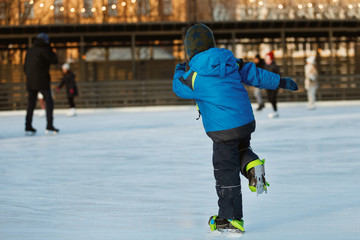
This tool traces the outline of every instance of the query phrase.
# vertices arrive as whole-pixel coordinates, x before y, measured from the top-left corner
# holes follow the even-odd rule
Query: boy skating
[[[197,24],[188,29],[185,39],[185,49],[190,70],[186,71],[186,63],[181,63],[176,66],[173,83],[173,90],[179,97],[195,100],[202,118],[204,127],[207,134],[213,141],[213,158],[214,174],[216,181],[216,189],[218,197],[219,213],[209,219],[210,230],[221,230],[232,229],[236,231],[244,232],[241,189],[240,182],[240,172],[248,179],[250,189],[260,194],[267,189],[265,178],[264,163],[252,150],[250,146],[251,133],[255,131],[255,121],[248,95],[243,83],[249,85],[264,89],[275,89],[279,87],[292,90],[297,90],[297,84],[289,78],[281,78],[276,74],[257,68],[254,63],[245,63],[240,59],[236,59],[230,50],[216,48],[215,40],[211,30],[203,24]]]

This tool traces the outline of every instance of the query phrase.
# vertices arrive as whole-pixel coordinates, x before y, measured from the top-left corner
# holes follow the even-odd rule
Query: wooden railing
[[[178,98],[172,91],[172,80],[142,81],[132,81],[86,82],[78,82],[79,95],[75,100],[77,107],[83,108],[112,107],[140,106],[161,105],[169,105],[188,104],[192,102],[191,100],[186,100]],[[4,84],[0,85],[0,110],[12,110],[25,109],[27,105],[27,95],[26,88],[24,83],[16,83],[12,84]],[[60,92],[53,91],[56,108],[67,108],[68,104],[65,91],[63,88]],[[55,89],[57,85],[53,84],[53,89]]]
[[[78,82],[79,95],[75,100],[78,108],[99,108],[116,107],[139,106],[172,105],[193,104],[192,100],[179,99],[172,91],[172,79],[164,80],[150,80],[144,81],[132,80],[112,81],[90,82]],[[319,80],[320,86],[317,95],[318,100],[353,100],[360,99],[360,75],[333,75],[331,76],[321,76]],[[13,110],[26,109],[27,103],[27,95],[26,88],[24,83],[5,83],[0,85],[0,110]],[[306,101],[306,92],[303,85],[303,77],[294,77],[299,86],[299,91],[293,92],[281,89],[279,93],[279,102],[292,101]],[[55,108],[68,108],[65,90],[59,92],[54,92]],[[252,87],[247,87],[250,99],[254,102],[253,91]],[[57,83],[53,83],[54,90]]]

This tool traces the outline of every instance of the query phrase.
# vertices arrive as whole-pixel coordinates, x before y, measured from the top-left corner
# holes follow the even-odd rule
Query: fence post
[[[84,59],[85,55],[85,48],[84,35],[80,35],[80,41],[79,45],[80,49],[80,81],[82,82],[86,81],[86,78],[85,63]]]
[[[287,76],[288,75],[287,60],[287,52],[286,39],[286,35],[285,30],[282,30],[281,35],[282,42],[283,56],[283,60],[282,58],[283,64],[283,74]]]
[[[132,34],[131,37],[131,49],[132,65],[132,70],[133,80],[137,78],[136,71],[136,58],[135,54],[136,46],[136,39],[135,34]]]
[[[330,53],[329,64],[331,67],[330,73],[334,74],[334,71],[336,71],[334,62],[333,45],[333,31],[331,28],[329,31],[329,43]]]
[[[232,39],[231,37],[231,45],[232,51],[236,56],[236,41],[235,43],[236,37],[235,32],[232,32],[231,35]]]

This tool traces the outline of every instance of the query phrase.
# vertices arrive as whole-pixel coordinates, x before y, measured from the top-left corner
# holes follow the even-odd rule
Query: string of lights
[[[295,6],[299,9],[312,8],[322,10],[331,4],[337,4],[341,2],[338,0],[330,0],[331,3],[325,4],[324,2],[314,3],[317,1],[305,3],[300,3]],[[122,1],[118,4],[114,4],[116,3],[111,4],[111,6],[102,5],[101,7],[101,11],[105,11],[109,8],[113,9],[111,10],[116,10],[119,4],[119,6],[123,7],[127,6],[127,2],[126,1]],[[84,7],[80,7],[82,8],[78,9],[71,7],[67,9],[66,8],[65,6],[61,6],[59,9],[60,12],[69,11],[72,13],[79,12],[84,13],[87,9]],[[275,1],[273,2],[278,2],[277,7],[279,9],[283,9],[293,7],[292,4],[287,4],[285,3],[289,1]],[[356,1],[351,2],[353,3],[347,3],[345,7],[349,9],[360,8],[360,2]],[[266,1],[260,0],[261,1],[255,0],[247,0],[251,3],[260,7],[266,7]],[[45,7],[45,3],[43,2],[39,2],[41,3],[37,3],[41,9]],[[55,10],[55,4],[50,4],[52,5],[48,6],[50,10]],[[94,13],[98,10],[94,7],[91,7],[90,10],[93,14]],[[30,0],[28,4],[33,5],[35,4],[34,0]],[[133,4],[134,4],[138,1],[136,0],[129,1]],[[345,4],[341,4],[342,7]]]
[[[337,0],[331,0],[331,3],[329,0],[329,3],[326,3],[326,1],[315,1],[311,2],[311,1],[307,3],[302,3],[305,1],[300,1],[303,2],[296,5],[298,9],[309,8],[313,8],[324,9],[326,5],[331,5],[331,4],[335,5],[341,3],[341,1]],[[347,8],[352,9],[356,7],[360,8],[360,2],[358,1],[352,1],[352,3],[344,3],[340,5],[344,6],[344,4]],[[284,3],[289,1],[273,1],[275,2],[279,2],[276,6],[280,9],[284,9],[286,5],[288,5],[292,6],[293,5]],[[261,0],[260,1],[254,0],[249,0],[250,3],[256,4],[261,7],[266,6],[265,1]],[[314,3],[317,2],[319,3]]]
[[[85,13],[87,9],[84,7],[79,8],[81,9],[77,9],[74,7],[69,7],[67,10],[63,5],[59,7],[59,11],[62,12],[69,11],[72,13],[78,12]],[[118,7],[118,5],[114,3],[109,6],[112,10],[116,10]],[[43,2],[38,3],[38,5],[40,8],[44,8],[45,7],[45,3]],[[101,6],[101,11],[104,11],[108,10],[108,7],[104,5]],[[123,1],[120,4],[121,7],[125,7],[127,4],[127,2]],[[52,3],[49,7],[50,10],[55,10],[55,5],[53,4]],[[90,10],[93,13],[97,12],[95,7],[91,7]],[[28,4],[33,5],[37,4],[33,1],[35,0],[30,0]],[[134,4],[138,1],[136,0],[131,0],[130,2],[133,4]]]

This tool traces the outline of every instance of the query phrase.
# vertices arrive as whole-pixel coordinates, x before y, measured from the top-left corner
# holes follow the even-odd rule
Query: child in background
[[[46,104],[43,98],[43,96],[39,91],[37,96],[38,100],[38,101],[40,105],[40,109],[37,115],[41,118],[45,116],[46,114]]]
[[[307,58],[305,68],[305,89],[307,90],[308,106],[308,110],[312,110],[316,109],[316,104],[315,106],[316,98],[316,93],[318,86],[318,73],[317,69],[315,65],[315,56],[311,56]]]
[[[70,64],[66,63],[62,65],[63,77],[60,84],[57,88],[58,92],[62,87],[64,84],[66,87],[66,91],[70,109],[67,115],[71,117],[76,115],[76,109],[74,99],[77,95],[78,97],[78,92],[75,80],[75,75],[70,69]]]
[[[271,118],[275,118],[279,117],[277,105],[277,101],[278,89],[267,89],[267,96],[269,101],[272,105],[273,109],[273,112],[268,115],[270,119]],[[280,74],[280,72],[279,68],[275,62],[274,57],[273,51],[270,52],[265,55],[265,62],[264,69],[271,72],[276,74]]]
[[[202,117],[204,127],[207,134],[213,141],[213,163],[219,209],[218,215],[210,217],[209,223],[211,230],[229,231],[237,231],[244,232],[241,186],[240,185],[240,171],[249,181],[250,190],[259,194],[267,190],[267,184],[265,180],[264,161],[255,154],[250,146],[251,133],[255,131],[255,121],[249,97],[243,84],[249,85],[263,89],[275,89],[279,87],[296,91],[298,85],[289,78],[282,78],[277,74],[257,68],[254,63],[245,63],[240,59],[236,59],[230,50],[216,48],[215,40],[211,29],[203,24],[197,24],[188,29],[185,38],[185,49],[187,56],[189,70],[186,72],[186,63],[180,63],[176,66],[173,81],[173,90],[180,98],[192,99],[196,101],[198,109]]]

